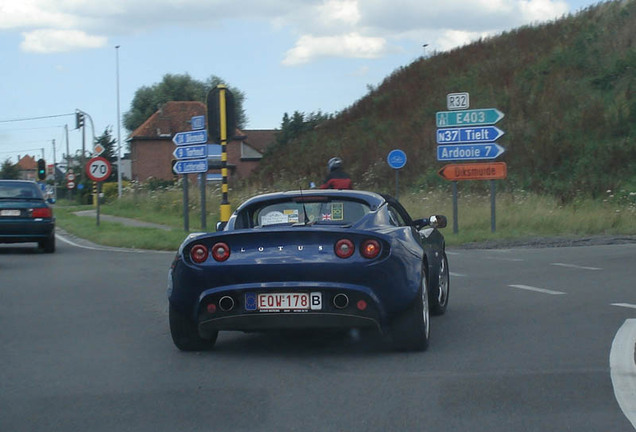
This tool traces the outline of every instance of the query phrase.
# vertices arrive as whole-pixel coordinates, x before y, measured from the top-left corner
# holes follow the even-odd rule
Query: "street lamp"
[[[121,119],[120,112],[120,102],[119,79],[119,51],[120,45],[115,46],[116,52],[116,81],[117,103],[117,134],[118,138],[117,140],[118,144],[117,151],[117,170],[118,192],[118,197],[121,198],[122,196],[122,177],[121,154],[121,127],[120,123]]]

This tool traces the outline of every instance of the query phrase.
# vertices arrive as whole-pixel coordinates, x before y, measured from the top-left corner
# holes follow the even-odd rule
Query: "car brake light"
[[[341,258],[348,258],[354,253],[355,249],[353,242],[347,239],[340,239],[335,245],[334,249],[337,256]]]
[[[363,242],[361,246],[361,253],[363,257],[370,259],[377,257],[380,252],[380,245],[378,241],[370,239]]]
[[[31,217],[34,218],[51,218],[53,215],[52,209],[47,207],[42,207],[44,208],[36,208],[32,209],[31,213]]]
[[[215,244],[212,248],[212,255],[215,260],[221,262],[225,261],[229,258],[230,254],[230,248],[226,243],[220,242]]]
[[[203,245],[198,244],[198,245],[193,246],[191,250],[190,251],[190,256],[192,260],[196,263],[201,263],[205,261],[206,260],[208,256],[208,252],[207,248]]]

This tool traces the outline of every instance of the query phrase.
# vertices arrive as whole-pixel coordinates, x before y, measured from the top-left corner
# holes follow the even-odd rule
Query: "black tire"
[[[446,311],[448,304],[450,293],[450,277],[447,257],[445,253],[444,253],[439,265],[437,272],[438,277],[435,286],[431,291],[429,296],[430,310],[431,314],[436,316],[443,315]]]
[[[429,345],[430,331],[430,319],[428,295],[428,278],[424,272],[417,297],[413,303],[404,313],[394,320],[391,329],[391,333],[394,349],[401,351],[423,351],[427,349]]]
[[[171,305],[169,307],[169,316],[170,330],[173,342],[177,348],[183,351],[202,351],[212,349],[219,333],[215,332],[210,339],[205,339],[200,336],[198,331],[197,324],[188,319],[180,313]]]
[[[50,237],[45,240],[39,242],[38,244],[39,248],[43,250],[46,253],[54,253],[55,251],[56,245],[55,240],[55,236],[53,233]]]

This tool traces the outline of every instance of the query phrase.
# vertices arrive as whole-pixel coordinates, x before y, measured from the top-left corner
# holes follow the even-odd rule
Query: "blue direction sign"
[[[399,169],[405,166],[406,162],[407,162],[407,158],[406,154],[401,150],[397,149],[390,152],[387,157],[387,162],[391,168],[395,169]]]
[[[177,145],[181,145],[202,144],[207,143],[208,139],[208,135],[207,130],[198,130],[194,131],[181,132],[176,133],[173,138],[173,142]]]
[[[475,109],[456,111],[444,111],[436,113],[436,127],[442,127],[472,126],[479,125],[490,125],[495,124],[503,118],[504,114],[496,108],[486,108],[482,109]]]
[[[505,149],[497,143],[488,143],[486,144],[471,144],[449,145],[439,145],[437,148],[437,160],[442,161],[465,160],[486,160],[495,159],[499,156],[504,153]]]
[[[192,130],[201,130],[205,128],[205,116],[194,116],[192,117],[191,118],[191,126]]]
[[[443,144],[477,143],[493,142],[505,134],[504,132],[495,126],[480,126],[476,127],[450,128],[437,129],[437,144]]]
[[[207,158],[207,144],[198,144],[196,145],[180,146],[176,148],[173,154],[178,160]]]
[[[208,159],[197,159],[195,160],[189,160],[177,161],[174,166],[173,169],[176,174],[204,173],[208,171]]]

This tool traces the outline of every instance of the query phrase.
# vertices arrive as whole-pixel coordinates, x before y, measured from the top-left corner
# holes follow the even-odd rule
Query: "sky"
[[[136,91],[141,87],[160,83],[165,74],[189,74],[194,80],[205,81],[214,74],[245,94],[244,106],[248,119],[245,129],[279,129],[284,113],[337,113],[352,105],[396,70],[420,58],[459,47],[479,38],[494,35],[524,25],[554,20],[598,3],[594,0],[142,0],[0,0],[0,163],[8,159],[15,164],[19,156],[30,155],[60,162],[64,153],[76,154],[82,147],[81,132],[75,129],[75,111],[79,109],[90,116],[86,131],[87,150],[93,134],[99,137],[109,127],[115,140],[120,136],[124,155],[128,133],[119,119],[129,110]],[[440,101],[440,109],[444,109],[445,101]]]

